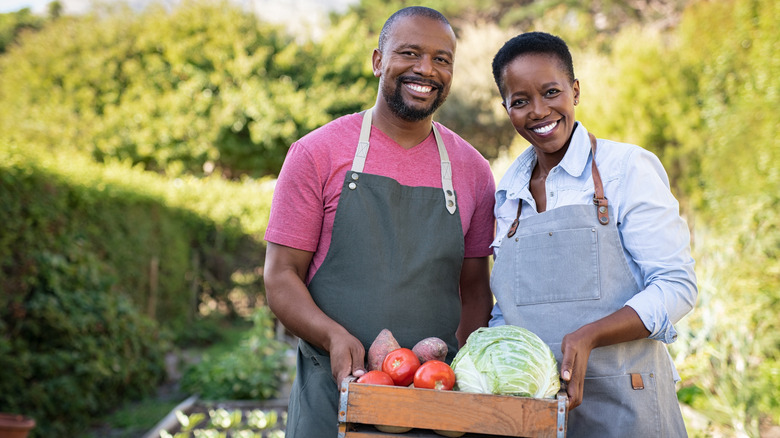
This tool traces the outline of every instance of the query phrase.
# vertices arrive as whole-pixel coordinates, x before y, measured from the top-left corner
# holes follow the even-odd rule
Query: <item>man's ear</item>
[[[382,54],[377,47],[377,49],[374,49],[372,56],[372,63],[373,73],[375,77],[381,77],[381,66]]]

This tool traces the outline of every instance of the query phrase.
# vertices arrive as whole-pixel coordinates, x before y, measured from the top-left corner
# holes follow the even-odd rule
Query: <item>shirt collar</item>
[[[528,186],[533,168],[536,163],[536,154],[532,146],[528,146],[515,160],[501,179],[497,187],[496,196],[497,207],[501,205],[508,199],[517,199],[521,197],[521,192]],[[563,159],[559,164],[561,168],[573,177],[578,177],[582,175],[588,162],[590,153],[590,142],[587,130],[578,122],[575,127],[569,147]]]
[[[577,123],[568,149],[559,166],[570,175],[576,178],[582,175],[590,158],[591,148],[588,132],[581,123]]]

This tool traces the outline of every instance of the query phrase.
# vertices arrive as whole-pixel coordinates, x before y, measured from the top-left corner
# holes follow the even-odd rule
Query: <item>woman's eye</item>
[[[560,90],[555,89],[551,89],[544,93],[548,96],[552,96],[556,95],[560,93]]]
[[[517,99],[512,101],[511,100],[510,106],[513,107],[519,107],[524,105],[528,102],[525,100],[521,99]]]

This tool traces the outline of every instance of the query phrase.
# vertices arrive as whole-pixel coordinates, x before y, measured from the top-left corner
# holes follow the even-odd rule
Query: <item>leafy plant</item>
[[[286,423],[286,415],[279,416],[277,410],[252,409],[245,412],[239,409],[230,409],[220,408],[208,410],[209,422],[204,422],[206,415],[200,411],[188,415],[181,411],[174,412],[180,425],[180,430],[174,433],[164,430],[160,432],[160,438],[188,438],[192,437],[199,438],[223,437],[244,438],[284,438],[283,429]]]
[[[273,398],[278,392],[290,373],[287,357],[289,346],[283,342],[276,340],[271,312],[267,307],[258,307],[252,316],[253,326],[237,349],[226,354],[217,357],[205,356],[202,361],[186,370],[181,381],[182,389],[200,395],[204,400],[241,400],[248,399],[261,400]]]

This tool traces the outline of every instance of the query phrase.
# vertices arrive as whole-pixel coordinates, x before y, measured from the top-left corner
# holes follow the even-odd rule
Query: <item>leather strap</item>
[[[609,223],[608,199],[604,196],[603,184],[595,161],[597,142],[595,136],[591,133],[588,134],[591,142],[592,158],[592,176],[594,183],[594,189],[595,191],[593,201],[597,208],[597,215],[600,224],[605,225]]]

